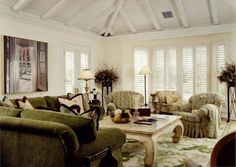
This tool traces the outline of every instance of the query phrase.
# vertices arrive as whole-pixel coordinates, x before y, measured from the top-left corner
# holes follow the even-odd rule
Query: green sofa
[[[125,134],[121,130],[114,128],[109,128],[96,130],[96,123],[91,118],[79,116],[74,116],[57,112],[53,112],[52,110],[38,109],[18,109],[1,106],[0,107],[0,166],[18,167],[31,166],[102,166],[108,166],[115,165],[122,166],[121,151],[121,147],[124,143],[126,138]],[[55,97],[45,96],[47,97],[30,98],[27,100],[36,108],[45,104],[44,108],[58,109],[58,105]]]

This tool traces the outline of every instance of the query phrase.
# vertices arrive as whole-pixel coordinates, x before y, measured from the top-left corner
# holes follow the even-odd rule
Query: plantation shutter
[[[196,47],[195,52],[195,93],[198,93],[207,92],[208,88],[208,75],[207,67],[208,63],[207,54],[207,47],[205,46],[201,46],[203,47]]]
[[[84,69],[88,69],[89,67],[89,61],[90,53],[90,49],[86,47],[79,47],[79,56],[80,66],[80,70],[78,71],[82,71]],[[85,81],[81,80],[79,82],[79,89],[82,90],[84,90],[84,88],[86,85]],[[80,91],[82,92],[84,91]]]
[[[153,66],[154,72],[153,71],[154,79],[154,85],[156,85],[157,90],[164,90],[165,88],[165,64],[164,53],[164,49],[155,49],[154,52],[154,59],[153,63],[154,62]]]
[[[65,61],[64,59],[64,74],[65,82],[64,80],[65,89],[65,93],[72,92],[74,87],[74,79],[75,75],[74,66],[74,53],[69,51],[66,51],[64,57]]]
[[[193,48],[189,47],[188,48],[184,48],[182,49],[183,61],[183,89],[182,87],[183,93],[183,100],[185,100],[189,99],[190,95],[191,97],[193,93]]]
[[[226,53],[224,52],[226,52],[225,49],[226,51],[225,46],[226,48],[225,44],[220,44],[216,46],[216,52],[215,50],[217,61],[216,59],[217,63],[217,74],[219,75],[222,70],[225,66]],[[218,92],[223,93],[221,94],[225,94],[226,92],[226,87],[224,83],[222,83],[218,82]]]
[[[174,47],[174,49],[169,49],[165,52],[167,52],[166,68],[167,68],[166,72],[167,70],[166,77],[166,88],[170,90],[176,90],[176,61],[177,51]]]
[[[134,52],[134,74],[135,72],[134,77],[135,77],[134,80],[134,91],[138,92],[144,95],[144,76],[138,74],[141,69],[143,66],[147,66],[148,64],[148,50],[146,49],[135,49]],[[147,87],[147,95],[148,93],[148,75],[147,77],[146,83]]]

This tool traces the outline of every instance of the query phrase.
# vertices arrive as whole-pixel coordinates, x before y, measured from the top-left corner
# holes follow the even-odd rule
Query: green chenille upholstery
[[[224,96],[218,93],[213,93],[208,92],[210,93],[199,93],[192,96],[190,98],[187,104],[183,104],[178,106],[178,110],[173,112],[174,115],[178,115],[183,117],[181,119],[184,126],[184,135],[189,137],[198,138],[204,137],[215,138],[217,137],[217,131],[219,127],[220,121],[221,112],[220,109],[222,104],[223,106],[224,102]]]
[[[57,98],[58,98],[58,96],[44,96],[44,98],[45,98],[47,103],[47,107],[51,108],[57,111],[60,111],[60,104]],[[65,98],[67,98],[67,96],[65,95],[59,97]]]
[[[0,106],[0,116],[5,116],[16,117],[20,117],[20,112],[21,114],[22,109],[9,108],[9,107]]]
[[[34,119],[39,120],[46,121],[50,121],[64,124],[68,126],[74,130],[80,143],[86,143],[92,141],[96,139],[96,129],[95,124],[93,120],[89,118],[74,116],[66,114],[54,112],[52,112],[44,110],[39,110],[33,109],[35,110],[27,109],[26,109],[21,112],[21,117],[24,118]]]
[[[144,104],[144,99],[143,95],[137,92],[131,91],[117,91],[109,94],[106,99],[107,107],[107,111],[112,112],[117,109],[129,109],[135,106],[134,105],[133,95],[140,95],[140,102],[139,100],[140,106],[143,106]]]
[[[96,154],[96,152],[98,152],[102,151],[110,146],[113,151],[112,153],[115,158],[120,162],[119,166],[122,166],[122,158],[120,149],[121,147],[124,143],[126,139],[126,135],[119,129],[115,128],[105,128],[103,129],[99,129],[97,137],[97,139],[89,143],[84,144],[80,146],[79,152],[78,152],[74,155],[74,159],[77,159],[83,157],[90,156]],[[96,163],[92,165],[96,165],[97,162],[93,162]]]
[[[65,125],[57,123],[51,122],[19,118],[2,116],[0,119],[0,156],[1,162],[0,166],[9,167],[27,167],[31,166],[37,167],[41,166],[48,167],[56,166],[59,167],[66,166],[67,162],[68,156],[78,151],[79,145],[75,134],[72,129]]]
[[[27,98],[31,105],[35,108],[37,108],[42,107],[47,108],[47,102],[44,97],[35,97],[33,98]]]

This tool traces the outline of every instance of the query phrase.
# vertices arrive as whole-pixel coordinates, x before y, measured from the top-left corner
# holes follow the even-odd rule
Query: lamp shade
[[[89,70],[91,69],[83,69],[80,74],[78,78],[78,79],[83,80],[90,80],[95,79],[94,74]]]
[[[149,67],[147,66],[143,66],[139,72],[139,75],[148,75],[152,74],[152,73]]]

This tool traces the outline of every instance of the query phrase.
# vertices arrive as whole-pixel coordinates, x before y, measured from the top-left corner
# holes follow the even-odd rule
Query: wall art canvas
[[[47,43],[31,40],[13,37],[8,36],[4,36],[4,94],[21,93],[32,92],[43,91],[47,91],[48,89],[47,63]]]

